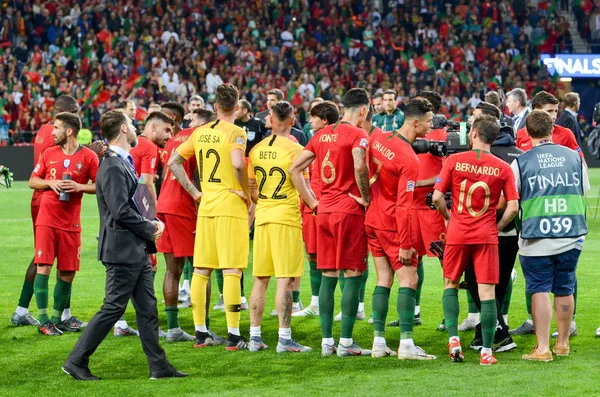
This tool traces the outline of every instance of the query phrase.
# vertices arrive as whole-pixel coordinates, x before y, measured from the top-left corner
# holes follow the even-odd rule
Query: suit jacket
[[[518,125],[514,126],[515,137],[517,131],[523,128],[525,128],[526,124],[526,120],[531,111],[529,108],[526,108],[525,114],[524,115],[521,119]]]
[[[556,122],[557,125],[570,129],[574,134],[577,141],[580,142],[582,135],[580,127],[577,120],[575,116],[565,109],[557,119]]]
[[[126,160],[119,157],[110,150],[98,169],[96,181],[96,192],[100,218],[100,229],[98,247],[98,259],[104,263],[119,264],[134,264],[139,263],[150,253],[157,253],[153,238],[155,227],[151,221],[142,217],[138,212],[132,198],[138,185],[138,180],[133,170]]]

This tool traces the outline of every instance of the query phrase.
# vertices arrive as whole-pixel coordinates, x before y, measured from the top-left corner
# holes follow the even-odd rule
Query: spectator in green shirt
[[[390,132],[398,130],[404,124],[404,115],[403,111],[396,107],[396,92],[392,90],[388,90],[383,93],[383,102],[382,100],[383,111],[373,117],[372,123],[374,127],[378,127],[386,132]]]

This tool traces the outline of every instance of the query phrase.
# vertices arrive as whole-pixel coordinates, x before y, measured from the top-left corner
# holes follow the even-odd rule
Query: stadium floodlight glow
[[[571,82],[572,80],[572,78],[570,77],[561,77],[560,80],[562,82]]]
[[[559,77],[584,78],[600,78],[600,54],[557,54],[553,56],[546,54],[541,54],[541,60],[546,66],[550,75],[558,74]]]

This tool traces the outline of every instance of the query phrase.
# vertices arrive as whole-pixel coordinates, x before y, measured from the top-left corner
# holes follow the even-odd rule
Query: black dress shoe
[[[95,381],[101,379],[98,377],[93,375],[87,367],[85,368],[79,367],[67,361],[61,368],[67,374],[71,376],[77,380],[91,381]]]
[[[156,371],[152,371],[151,374],[150,378],[151,380],[155,380],[165,378],[179,378],[186,377],[189,375],[186,373],[180,372],[175,369],[175,368],[171,366],[164,369]]]

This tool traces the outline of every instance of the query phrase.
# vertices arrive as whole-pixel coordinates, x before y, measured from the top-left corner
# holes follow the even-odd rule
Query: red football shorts
[[[307,254],[317,254],[317,217],[312,213],[302,213],[302,232]]]
[[[454,281],[459,281],[464,272],[469,265],[473,264],[477,282],[480,284],[498,284],[499,280],[499,256],[497,244],[479,244],[475,245],[445,245],[443,264],[444,277],[448,278]]]
[[[156,266],[157,266],[158,262],[156,254],[148,254],[148,257],[150,262],[153,267]]]
[[[192,219],[170,214],[158,214],[158,218],[165,224],[165,229],[161,237],[157,242],[157,250],[162,253],[171,254],[178,258],[193,257],[194,251],[195,232],[196,226],[196,219]]]
[[[36,226],[35,257],[35,263],[45,265],[53,266],[55,258],[57,261],[57,269],[63,271],[78,271],[80,267],[81,235],[79,232],[70,232],[46,226]]]
[[[340,270],[363,271],[367,270],[367,240],[364,228],[365,215],[358,215],[342,213],[328,213],[324,214],[319,214],[317,218],[317,254],[319,259],[316,266],[320,270]]]
[[[373,257],[387,257],[394,271],[398,270],[403,266],[399,259],[399,253],[400,247],[397,232],[377,229],[370,226],[366,226],[366,234],[367,236],[369,249]],[[414,267],[418,267],[418,257],[416,254],[412,257],[411,266]]]
[[[412,225],[412,237],[414,248],[419,256],[428,256],[432,257],[436,256],[430,251],[430,246],[433,241],[446,241],[446,228],[444,219],[438,211],[422,209],[424,210],[418,210],[411,215]]]

